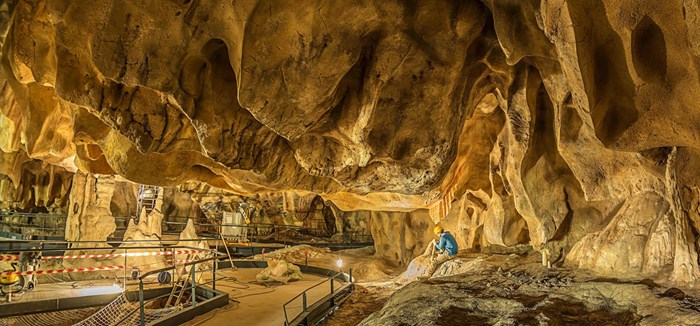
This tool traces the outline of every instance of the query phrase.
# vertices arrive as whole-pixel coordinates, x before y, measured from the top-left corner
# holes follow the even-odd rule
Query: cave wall
[[[628,0],[594,1],[334,1],[310,0],[302,3],[226,2],[17,1],[7,8],[11,16],[2,23],[0,122],[3,178],[25,190],[33,181],[17,172],[28,158],[70,171],[122,177],[133,182],[173,187],[192,180],[251,198],[260,194],[287,192],[310,198],[321,197],[343,211],[371,211],[373,235],[385,236],[392,245],[378,254],[403,263],[423,238],[413,233],[424,224],[443,223],[459,235],[464,248],[528,245],[566,258],[565,263],[606,273],[621,271],[693,284],[698,276],[699,175],[700,75],[700,6],[696,1],[656,2]],[[14,194],[2,180],[3,196],[31,197]],[[397,239],[388,232],[407,226]],[[631,249],[619,247],[623,239],[635,245]]]
[[[406,265],[414,258],[424,253],[430,241],[435,238],[432,232],[433,224],[427,210],[419,210],[412,212],[384,212],[370,211],[369,225],[374,243],[375,253],[375,257],[384,259],[395,264]]]

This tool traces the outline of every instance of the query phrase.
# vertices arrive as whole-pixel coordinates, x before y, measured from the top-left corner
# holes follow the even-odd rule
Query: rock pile
[[[256,280],[260,283],[275,283],[273,282],[286,283],[292,281],[302,280],[303,278],[301,271],[299,267],[284,260],[278,260],[274,259],[268,261],[268,267],[256,275]]]

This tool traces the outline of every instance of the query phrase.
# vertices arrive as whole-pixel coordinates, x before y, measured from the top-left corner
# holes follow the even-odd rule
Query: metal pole
[[[305,312],[307,309],[307,299],[306,292],[303,292],[302,298],[303,300],[303,311]]]
[[[219,250],[219,241],[216,241],[216,251],[218,254]],[[221,226],[219,226],[215,228],[217,229],[219,234],[221,234]]]
[[[192,292],[192,305],[195,306],[196,304],[196,294],[195,275],[195,264],[191,265],[191,274]]]
[[[216,274],[217,262],[216,255],[214,259],[212,262],[213,262],[212,267],[212,289],[215,290],[216,290]],[[217,254],[218,256],[218,253]]]
[[[333,294],[334,294],[334,280],[335,276],[332,276],[330,280],[330,292],[331,296],[330,297],[330,302],[331,306],[335,306],[335,298]]]
[[[352,266],[349,270],[349,282],[351,283],[355,283],[353,282],[352,273]]]
[[[145,326],[145,309],[144,300],[143,287],[143,283],[141,278],[139,278],[139,293],[140,313],[140,324],[141,326]]]
[[[124,286],[123,290],[126,291],[127,286],[126,282],[127,276],[127,257],[128,249],[126,249],[124,253],[124,274],[123,278],[124,278],[123,288]]]

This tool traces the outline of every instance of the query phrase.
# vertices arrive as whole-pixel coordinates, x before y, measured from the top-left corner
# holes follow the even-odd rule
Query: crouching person
[[[456,255],[458,251],[458,245],[453,235],[449,231],[445,231],[441,226],[435,226],[434,231],[435,235],[439,237],[439,241],[435,244],[435,248],[439,253],[433,262],[435,266],[436,266],[446,261],[453,259]]]

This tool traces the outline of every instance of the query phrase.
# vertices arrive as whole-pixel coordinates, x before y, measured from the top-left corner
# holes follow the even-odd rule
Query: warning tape
[[[200,250],[177,250],[175,251],[144,252],[123,253],[105,254],[94,254],[74,255],[52,256],[44,256],[41,258],[45,260],[58,259],[76,259],[99,258],[128,257],[138,257],[155,256],[170,255],[189,254],[202,253],[206,251]]]
[[[19,260],[19,256],[15,255],[0,255],[0,261],[17,261]]]
[[[16,272],[4,272],[0,273],[0,275],[4,276],[17,275],[39,275],[50,274],[73,273],[82,272],[103,271],[123,269],[126,267],[119,265],[117,266],[107,266],[99,267],[79,268],[60,269],[44,270],[28,271]]]

